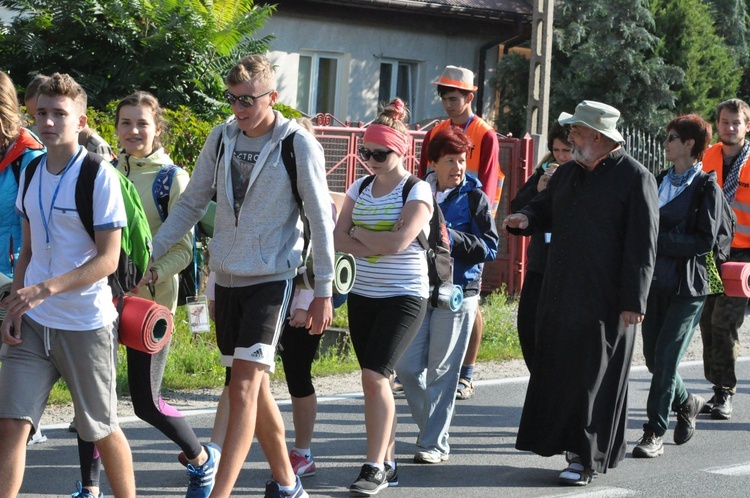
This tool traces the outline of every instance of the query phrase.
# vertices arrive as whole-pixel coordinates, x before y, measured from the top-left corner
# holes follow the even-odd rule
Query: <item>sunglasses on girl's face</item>
[[[225,90],[223,95],[225,100],[230,106],[235,104],[238,100],[242,106],[248,108],[253,106],[255,101],[260,98],[273,92],[275,90],[269,90],[261,94],[255,96],[249,95],[242,95],[236,96],[227,90]]]
[[[380,150],[372,151],[361,146],[358,150],[358,154],[360,158],[364,161],[368,161],[371,157],[377,162],[381,163],[385,161],[388,155],[395,151],[389,150],[384,151]]]

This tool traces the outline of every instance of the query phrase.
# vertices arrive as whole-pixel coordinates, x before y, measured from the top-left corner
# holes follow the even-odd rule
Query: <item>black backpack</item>
[[[424,231],[420,231],[417,240],[422,248],[426,251],[428,267],[428,273],[430,288],[429,303],[436,308],[456,310],[456,299],[451,299],[455,292],[453,284],[453,265],[450,250],[450,239],[448,233],[446,220],[437,202],[433,196],[433,213],[429,222],[430,230],[429,237],[425,236]],[[421,181],[416,175],[410,175],[405,182],[402,192],[402,205],[406,203],[410,191],[414,185]],[[359,195],[374,179],[376,175],[371,175],[364,178],[359,189]]]
[[[296,158],[293,144],[296,130],[285,137],[281,143],[281,158],[290,180],[291,191],[294,197],[300,213],[300,217],[303,222],[303,227],[304,245],[302,253],[303,257],[303,261],[302,265],[305,265],[309,256],[310,249],[310,230],[308,221],[304,213],[303,203],[297,187],[297,169]],[[223,134],[219,138],[216,148],[216,155],[215,176],[217,175],[219,162],[224,153]]]
[[[151,234],[149,225],[137,192],[132,182],[109,163],[105,161],[97,154],[87,152],[83,159],[80,171],[75,188],[75,203],[80,219],[91,239],[95,241],[93,202],[95,179],[99,169],[103,167],[112,168],[116,172],[123,198],[128,224],[121,230],[121,248],[117,270],[107,279],[114,296],[120,298],[137,287],[147,269],[151,254]],[[38,156],[24,169],[25,180],[22,196],[23,201],[33,176],[44,156]],[[118,308],[119,313],[123,301],[119,299]],[[25,204],[23,204],[25,214]]]
[[[729,260],[732,241],[735,233],[736,225],[736,215],[721,191],[720,194],[722,207],[716,239],[714,245],[713,252],[716,263],[720,270],[721,264]],[[700,171],[697,185],[691,201],[690,211],[697,211],[709,180],[717,176],[715,170],[707,173]],[[657,184],[660,184],[662,179],[666,176],[666,170],[657,177]]]
[[[720,192],[722,201],[722,214],[719,220],[719,225],[716,239],[713,251],[717,265],[720,269],[721,264],[729,260],[732,241],[734,237],[737,222],[735,213],[723,194],[723,192]],[[700,195],[695,197],[701,198],[711,177],[716,178],[716,172],[712,171],[707,174],[702,174],[702,181],[699,187]],[[698,209],[696,205],[694,209]]]

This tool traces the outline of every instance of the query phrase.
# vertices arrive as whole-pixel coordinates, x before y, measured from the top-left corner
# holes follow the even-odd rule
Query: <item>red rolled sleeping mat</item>
[[[134,296],[125,296],[120,318],[118,336],[119,342],[130,348],[150,354],[154,354],[160,351],[169,341],[173,328],[173,318],[169,309],[150,300]],[[114,304],[118,306],[118,298],[114,298]]]
[[[721,267],[721,274],[726,296],[735,297],[750,297],[750,287],[749,283],[750,277],[750,264],[742,262],[724,262]]]

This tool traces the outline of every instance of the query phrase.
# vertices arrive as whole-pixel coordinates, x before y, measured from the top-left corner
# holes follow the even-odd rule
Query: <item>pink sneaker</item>
[[[302,477],[313,476],[316,472],[316,467],[312,457],[306,457],[295,450],[291,450],[289,454],[290,461],[294,472],[297,476]]]

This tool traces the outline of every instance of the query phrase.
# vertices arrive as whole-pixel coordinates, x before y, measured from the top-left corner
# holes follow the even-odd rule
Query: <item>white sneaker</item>
[[[440,463],[449,459],[449,454],[443,454],[435,450],[423,450],[425,451],[420,451],[415,454],[414,459],[414,463],[420,463],[435,464]]]
[[[42,434],[41,429],[38,429],[34,434],[29,440],[26,445],[30,445],[39,444],[47,441],[47,437],[46,436]]]

